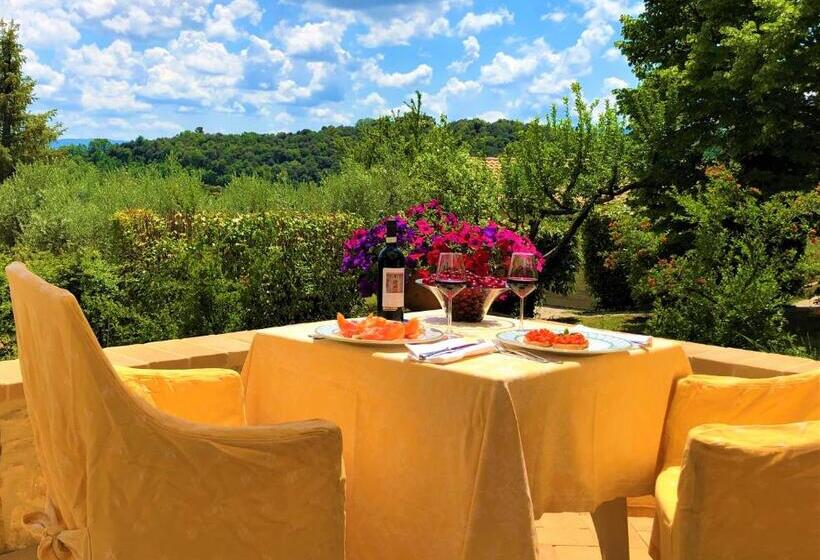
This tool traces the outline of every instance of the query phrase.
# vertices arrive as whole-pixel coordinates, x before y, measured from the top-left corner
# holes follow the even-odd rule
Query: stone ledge
[[[684,348],[694,373],[752,378],[761,378],[795,374],[820,369],[820,362],[806,358],[731,348],[718,347],[686,342]]]
[[[256,331],[239,331],[239,332],[202,336],[176,340],[170,340],[105,348],[104,352],[113,364],[138,368],[175,369],[217,367],[240,371]],[[24,400],[22,381],[18,360],[0,361],[0,404]]]

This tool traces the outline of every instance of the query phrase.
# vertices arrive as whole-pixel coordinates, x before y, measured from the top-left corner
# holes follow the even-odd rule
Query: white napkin
[[[597,332],[620,338],[628,341],[637,346],[644,348],[648,348],[652,347],[653,341],[653,337],[648,335],[644,335],[590,328],[579,324],[578,326],[569,330],[583,333],[584,332]]]
[[[409,355],[412,360],[428,363],[443,364],[454,362],[467,357],[496,352],[494,343],[479,339],[456,338],[428,344],[406,344]],[[431,356],[432,353],[441,352]]]

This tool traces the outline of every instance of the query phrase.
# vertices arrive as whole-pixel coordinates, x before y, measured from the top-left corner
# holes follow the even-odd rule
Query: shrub
[[[783,307],[787,302],[791,286],[803,284],[798,272],[804,267],[796,266],[803,256],[812,225],[816,224],[820,205],[817,193],[785,194],[760,203],[754,190],[741,187],[726,169],[707,169],[710,180],[699,195],[679,198],[684,213],[678,219],[690,225],[691,249],[678,258],[661,259],[644,284],[655,299],[652,317],[647,325],[651,331],[660,335],[714,344],[780,352],[799,352],[793,336],[786,332]]]
[[[0,241],[10,247],[19,243],[34,251],[62,252],[89,246],[105,251],[111,232],[111,217],[116,211],[131,208],[146,208],[160,213],[181,212],[191,213],[199,209],[210,196],[203,187],[199,176],[171,165],[107,171],[101,170],[90,164],[68,159],[54,164],[39,163],[19,168],[15,176],[2,185],[3,195],[0,199]]]
[[[220,190],[209,202],[208,207],[213,210],[232,213],[252,213],[283,209],[309,211],[323,211],[325,207],[325,198],[321,190],[312,184],[295,184],[283,179],[274,182],[258,176],[239,176],[231,179],[227,186]]]
[[[361,224],[358,218],[345,214],[324,215],[287,212],[234,215],[218,213],[200,213],[190,216],[180,214],[164,219],[149,212],[120,212],[116,217],[117,244],[136,276],[149,280],[144,285],[151,298],[167,302],[178,308],[177,314],[200,317],[181,325],[182,335],[189,335],[243,328],[250,328],[329,318],[339,311],[350,313],[361,302],[356,294],[354,276],[339,274],[344,241],[349,233]]]
[[[574,289],[576,277],[581,263],[576,237],[563,249],[552,256],[544,265],[544,269],[539,276],[539,294],[543,294],[547,291],[562,294],[568,294]],[[545,254],[558,244],[568,226],[567,220],[556,219],[542,221],[534,241],[539,251]]]
[[[52,283],[71,291],[78,300],[92,328],[103,346],[126,344],[173,337],[177,333],[171,315],[146,313],[128,290],[127,274],[121,265],[105,260],[98,252],[91,249],[85,249],[71,254],[56,255],[45,252],[31,252],[0,256],[0,267],[4,268],[11,260],[21,260],[35,273]],[[16,352],[13,319],[6,275],[0,273],[0,355],[0,359],[11,358]]]
[[[628,309],[634,307],[631,291],[625,266],[612,255],[615,251],[616,247],[611,236],[610,224],[614,225],[612,213],[604,210],[593,214],[587,219],[582,232],[582,245],[585,279],[600,308],[609,309]]]

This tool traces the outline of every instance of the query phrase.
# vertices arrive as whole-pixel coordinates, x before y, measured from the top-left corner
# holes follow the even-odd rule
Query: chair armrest
[[[233,370],[212,368],[167,370],[138,369],[121,366],[114,366],[117,373],[128,388],[137,395],[166,413],[194,422],[227,426],[241,426],[246,424],[243,383],[239,374]]]
[[[759,379],[749,379],[723,376],[693,375],[681,379],[677,382],[667,416],[661,453],[661,464],[663,468],[681,464],[684,448],[691,429],[702,424],[719,423],[734,425],[781,424],[820,419],[820,370],[801,374]]]
[[[673,548],[681,547],[671,558],[788,558],[792,560],[814,558],[820,547],[820,526],[816,523],[820,516],[820,422],[802,422],[793,424],[758,426],[731,426],[720,424],[703,425],[692,430],[681,470],[672,538]]]
[[[115,479],[110,472],[101,479],[102,488],[90,488],[89,495],[104,495],[110,480],[117,480],[117,496],[127,507],[127,518],[141,522],[139,543],[134,540],[135,527],[128,523],[108,522],[107,508],[101,508],[102,516],[92,521],[99,549],[121,554],[122,558],[197,558],[203,560],[219,560],[231,558],[272,558],[310,560],[344,560],[344,487],[341,431],[333,424],[319,419],[269,426],[252,426],[233,428],[191,423],[155,413],[146,406],[150,413],[143,416],[145,431],[138,447],[130,455],[114,457],[113,470],[125,476]],[[119,543],[128,543],[129,549],[111,549]]]

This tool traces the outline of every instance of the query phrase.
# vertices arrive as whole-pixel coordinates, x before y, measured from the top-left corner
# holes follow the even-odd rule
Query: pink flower
[[[421,219],[416,222],[416,228],[419,234],[426,236],[434,233],[433,227],[425,220]]]

